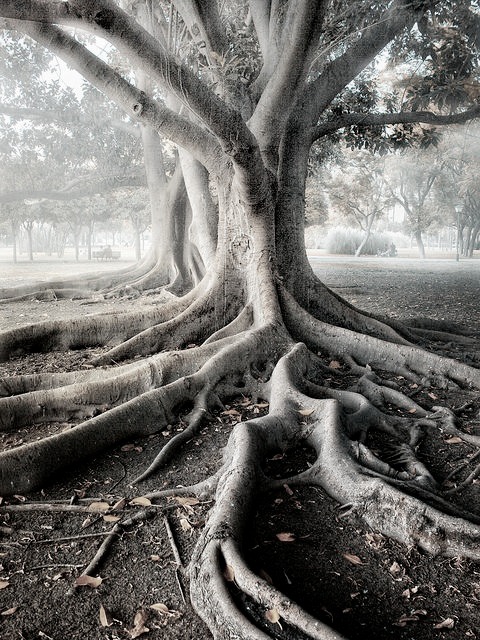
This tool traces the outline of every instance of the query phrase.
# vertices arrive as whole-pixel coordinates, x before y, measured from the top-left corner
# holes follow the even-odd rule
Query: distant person
[[[389,257],[396,257],[397,255],[397,250],[395,244],[392,242],[391,241],[388,252]]]
[[[112,246],[108,245],[103,249],[103,258],[106,260],[111,260],[113,256],[111,247]]]

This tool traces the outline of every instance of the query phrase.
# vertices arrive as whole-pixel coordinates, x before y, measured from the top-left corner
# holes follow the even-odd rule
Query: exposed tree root
[[[217,638],[272,638],[274,619],[300,637],[339,640],[342,636],[314,618],[250,570],[244,556],[250,518],[258,494],[283,482],[315,485],[363,518],[373,529],[408,545],[416,545],[431,553],[480,559],[480,515],[448,500],[473,482],[480,474],[475,452],[469,460],[470,473],[453,488],[436,476],[419,452],[423,438],[453,436],[480,448],[480,437],[460,430],[454,412],[439,406],[428,408],[405,394],[391,377],[400,376],[413,384],[460,388],[467,394],[480,387],[479,370],[416,347],[389,326],[379,330],[379,323],[355,317],[350,324],[370,329],[362,334],[346,326],[335,326],[312,315],[280,286],[280,309],[262,316],[257,300],[240,308],[237,304],[218,306],[222,292],[204,283],[196,292],[148,314],[130,314],[136,324],[128,329],[132,338],[96,362],[153,353],[150,357],[122,365],[76,372],[13,377],[0,380],[0,422],[4,430],[34,423],[76,419],[81,423],[61,433],[0,453],[0,494],[25,493],[45,483],[50,476],[124,440],[168,429],[181,412],[185,428],[176,432],[135,483],[159,472],[206,423],[205,418],[227,399],[241,394],[269,400],[269,414],[234,426],[218,471],[190,487],[152,491],[146,495],[152,500],[172,495],[193,495],[215,501],[190,566],[192,603]],[[310,468],[289,479],[274,480],[266,476],[265,461],[273,453],[297,443],[309,445],[317,456]],[[101,316],[93,316],[82,323],[83,330],[90,323],[103,344],[128,332],[125,318],[116,323]],[[5,358],[21,347],[20,330],[6,333]],[[70,327],[55,325],[53,345],[72,344]],[[342,370],[328,363],[330,357],[345,364]],[[30,327],[27,349],[36,347]],[[375,441],[387,442],[383,448],[375,445]],[[328,383],[334,378],[342,388]],[[181,314],[169,320],[171,311]]]
[[[140,331],[147,329],[156,324],[164,322],[173,315],[180,313],[188,306],[198,291],[193,291],[182,298],[173,300],[167,305],[158,305],[147,310],[127,312],[122,314],[107,314],[103,313],[72,320],[50,320],[3,332],[0,344],[0,361],[5,361],[12,357],[34,352],[46,352],[58,350],[77,349],[90,346],[100,346],[118,344],[128,339]]]

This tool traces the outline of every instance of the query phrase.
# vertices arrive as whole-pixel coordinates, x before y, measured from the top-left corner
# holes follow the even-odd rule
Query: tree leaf
[[[333,360],[329,363],[329,367],[334,369],[338,369],[341,368],[341,363],[335,360]]]
[[[434,629],[451,629],[455,626],[455,621],[451,618],[449,617],[434,626]]]
[[[363,565],[364,563],[360,558],[359,556],[353,554],[345,553],[344,552],[343,556],[347,561],[354,565]]]
[[[295,534],[290,532],[281,532],[276,534],[277,539],[281,541],[282,542],[291,542],[295,541]]]
[[[129,503],[130,505],[145,506],[149,506],[151,505],[151,501],[147,498],[143,496],[139,496],[132,499]]]
[[[87,586],[93,588],[99,587],[103,580],[100,576],[96,577],[88,575],[81,575],[76,578],[74,582],[75,586]]]
[[[457,436],[454,436],[450,438],[446,440],[445,439],[445,443],[450,444],[459,444],[463,443],[463,439]]]
[[[100,605],[99,617],[102,628],[103,627],[108,627],[112,625],[113,624],[113,620],[111,615],[107,609],[101,604]]]
[[[9,581],[5,580],[0,580],[0,590],[4,589],[9,586]]]
[[[18,607],[19,606],[15,606],[3,611],[0,615],[4,616],[8,616],[12,615],[17,611]]]

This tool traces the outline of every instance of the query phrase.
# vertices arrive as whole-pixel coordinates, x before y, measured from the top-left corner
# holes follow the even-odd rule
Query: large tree
[[[229,594],[224,573],[225,564],[244,596],[274,611],[284,622],[311,638],[340,638],[336,632],[313,618],[253,573],[243,559],[242,542],[257,493],[270,485],[262,467],[267,456],[294,443],[309,445],[316,453],[312,466],[290,481],[320,486],[339,503],[352,505],[375,530],[434,553],[479,559],[480,527],[442,496],[436,479],[415,452],[425,429],[450,433],[478,447],[480,438],[457,429],[452,411],[443,405],[429,411],[396,389],[392,374],[420,385],[421,380],[479,389],[479,370],[425,350],[422,341],[465,340],[440,331],[415,328],[364,313],[338,297],[318,280],[309,265],[304,244],[304,194],[310,148],[322,138],[347,129],[357,147],[367,141],[414,136],[413,123],[443,124],[466,121],[480,115],[480,107],[468,104],[465,86],[474,82],[478,14],[469,2],[391,0],[384,3],[294,0],[225,3],[176,0],[172,2],[191,37],[191,47],[171,48],[172,16],[160,2],[115,3],[111,0],[77,1],[5,0],[0,9],[9,27],[26,33],[56,53],[139,122],[166,137],[180,147],[181,179],[205,186],[208,172],[211,201],[191,211],[192,220],[215,253],[205,251],[206,274],[188,294],[147,312],[95,316],[66,323],[51,321],[1,334],[0,357],[29,351],[116,344],[84,371],[13,377],[2,382],[1,419],[5,426],[78,417],[75,428],[0,454],[0,494],[25,493],[43,484],[54,473],[123,439],[163,430],[187,407],[186,427],[171,438],[138,482],[157,472],[204,423],[205,414],[227,398],[241,394],[269,400],[268,414],[234,426],[218,472],[184,491],[216,499],[191,563],[191,600],[216,637],[266,638]],[[380,54],[401,63],[423,57],[433,70],[414,90],[423,100],[397,111],[394,97],[380,99],[371,83],[355,81]],[[84,29],[111,42],[133,67],[149,77],[153,86],[138,86],[75,39],[66,27]],[[332,357],[348,366],[354,380],[348,391],[327,382],[340,375]],[[375,454],[374,443],[377,436],[388,438],[395,465]],[[155,19],[155,29],[144,29],[144,6]],[[185,226],[184,210],[178,196],[179,224]],[[150,492],[152,500],[166,492]],[[452,49],[460,64],[452,64]]]

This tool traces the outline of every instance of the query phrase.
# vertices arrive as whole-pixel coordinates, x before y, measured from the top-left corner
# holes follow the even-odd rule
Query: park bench
[[[92,257],[98,260],[116,260],[120,259],[121,255],[121,251],[106,251],[106,248],[101,250],[94,250],[92,253]]]

